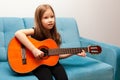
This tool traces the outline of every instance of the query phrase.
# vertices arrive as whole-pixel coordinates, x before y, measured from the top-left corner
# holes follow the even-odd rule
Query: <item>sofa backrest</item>
[[[14,17],[0,17],[0,61],[7,61],[7,50],[9,42],[12,38],[13,36],[14,38],[14,34],[17,30],[26,28],[30,28],[34,26],[34,20],[33,18],[29,18],[25,17],[24,18]],[[56,23],[58,31],[60,34],[62,38],[62,43],[61,47],[69,47],[67,48],[74,47],[80,47],[79,36],[78,28],[76,22],[74,18],[57,18],[56,21]]]

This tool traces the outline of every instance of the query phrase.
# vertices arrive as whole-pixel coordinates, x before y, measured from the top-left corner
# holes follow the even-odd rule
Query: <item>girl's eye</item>
[[[50,17],[53,18],[54,18],[54,14],[53,16]]]
[[[44,19],[47,19],[49,17],[44,17]]]

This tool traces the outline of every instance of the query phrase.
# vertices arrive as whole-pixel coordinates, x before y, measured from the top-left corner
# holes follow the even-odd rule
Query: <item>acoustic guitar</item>
[[[10,66],[12,70],[16,72],[21,74],[28,73],[32,71],[38,67],[38,66],[43,65],[54,66],[56,63],[57,65],[57,63],[59,59],[59,54],[75,54],[83,51],[82,50],[82,49],[92,54],[97,54],[101,53],[101,49],[102,50],[100,46],[96,45],[98,46],[92,46],[77,48],[58,48],[58,47],[55,41],[51,39],[47,39],[42,41],[39,41],[33,38],[29,37],[28,38],[32,43],[34,46],[40,50],[41,50],[45,53],[43,58],[40,60],[36,60],[32,53],[20,43],[17,39],[17,38],[14,37],[9,43],[8,48],[8,61]]]

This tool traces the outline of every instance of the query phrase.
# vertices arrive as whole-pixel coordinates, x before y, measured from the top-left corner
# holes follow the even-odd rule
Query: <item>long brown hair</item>
[[[57,31],[56,26],[56,21],[55,19],[55,23],[53,27],[50,31],[50,33],[47,33],[42,24],[41,20],[44,13],[47,9],[51,9],[55,17],[55,14],[53,9],[50,5],[46,4],[42,4],[44,5],[39,5],[36,9],[34,17],[35,26],[34,31],[34,37],[38,40],[45,40],[43,39],[51,38],[56,41],[56,42],[59,46],[61,44],[61,40],[60,35]]]

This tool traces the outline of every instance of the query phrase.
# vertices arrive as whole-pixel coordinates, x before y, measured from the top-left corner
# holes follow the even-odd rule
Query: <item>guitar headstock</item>
[[[102,50],[102,48],[100,46],[96,45],[92,46],[88,46],[88,52],[92,54],[100,54]]]

